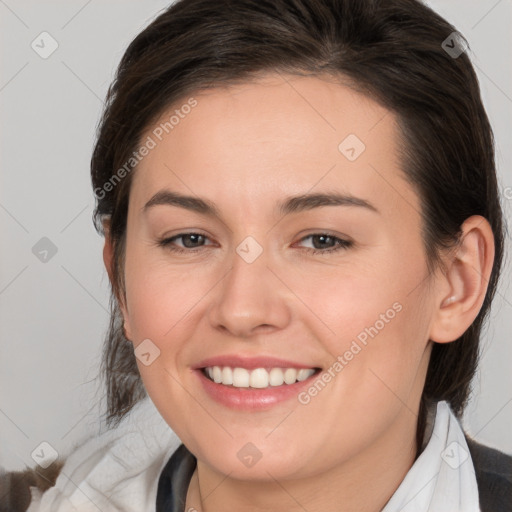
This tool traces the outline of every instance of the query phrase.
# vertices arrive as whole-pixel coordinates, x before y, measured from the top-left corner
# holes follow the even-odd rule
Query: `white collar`
[[[398,488],[382,511],[385,512],[480,512],[478,491],[475,471],[463,431],[457,419],[446,402],[442,401],[437,403],[437,410],[432,434],[427,445],[415,462]]]

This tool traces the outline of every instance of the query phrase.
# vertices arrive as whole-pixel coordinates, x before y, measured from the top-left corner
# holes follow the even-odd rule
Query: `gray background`
[[[163,0],[57,1],[0,0],[0,128],[1,132],[0,191],[0,464],[10,470],[35,465],[29,454],[44,440],[62,454],[96,427],[103,391],[95,379],[99,365],[103,338],[108,320],[108,279],[102,263],[102,238],[95,232],[91,219],[94,204],[89,175],[89,163],[94,136],[104,97],[115,68],[130,40],[169,3]],[[495,131],[500,182],[507,219],[511,217],[512,182],[510,137],[512,113],[511,0],[490,1],[438,0],[427,2],[466,35],[480,79],[484,101]],[[480,440],[511,453],[512,387],[511,369],[512,293],[510,286],[510,268],[508,261],[484,338],[481,371],[474,383],[474,395],[464,421],[466,429]],[[43,30],[49,32],[60,46],[51,56],[44,60],[30,46]],[[43,263],[31,250],[44,236],[51,240],[58,252]]]

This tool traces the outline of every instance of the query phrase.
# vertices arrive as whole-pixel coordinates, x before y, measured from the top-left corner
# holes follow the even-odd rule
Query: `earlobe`
[[[446,273],[440,278],[439,291],[436,298],[435,311],[430,333],[430,339],[435,342],[444,343],[455,341],[468,329],[478,315],[485,298],[494,260],[494,239],[491,226],[486,219],[480,216],[472,216],[463,223],[461,241],[446,263]]]

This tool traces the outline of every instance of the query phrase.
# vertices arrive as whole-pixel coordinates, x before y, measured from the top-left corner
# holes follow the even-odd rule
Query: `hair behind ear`
[[[108,427],[115,427],[137,402],[143,399],[147,394],[140,376],[132,343],[124,337],[123,317],[116,298],[112,294],[110,306],[111,312],[110,322],[107,334],[107,342],[104,346],[100,372],[106,385],[107,390],[106,397],[107,402],[106,423]]]

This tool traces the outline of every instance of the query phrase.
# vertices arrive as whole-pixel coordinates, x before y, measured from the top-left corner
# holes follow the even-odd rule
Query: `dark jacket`
[[[512,456],[480,444],[466,436],[466,438],[475,470],[479,494],[481,512],[512,512]]]

